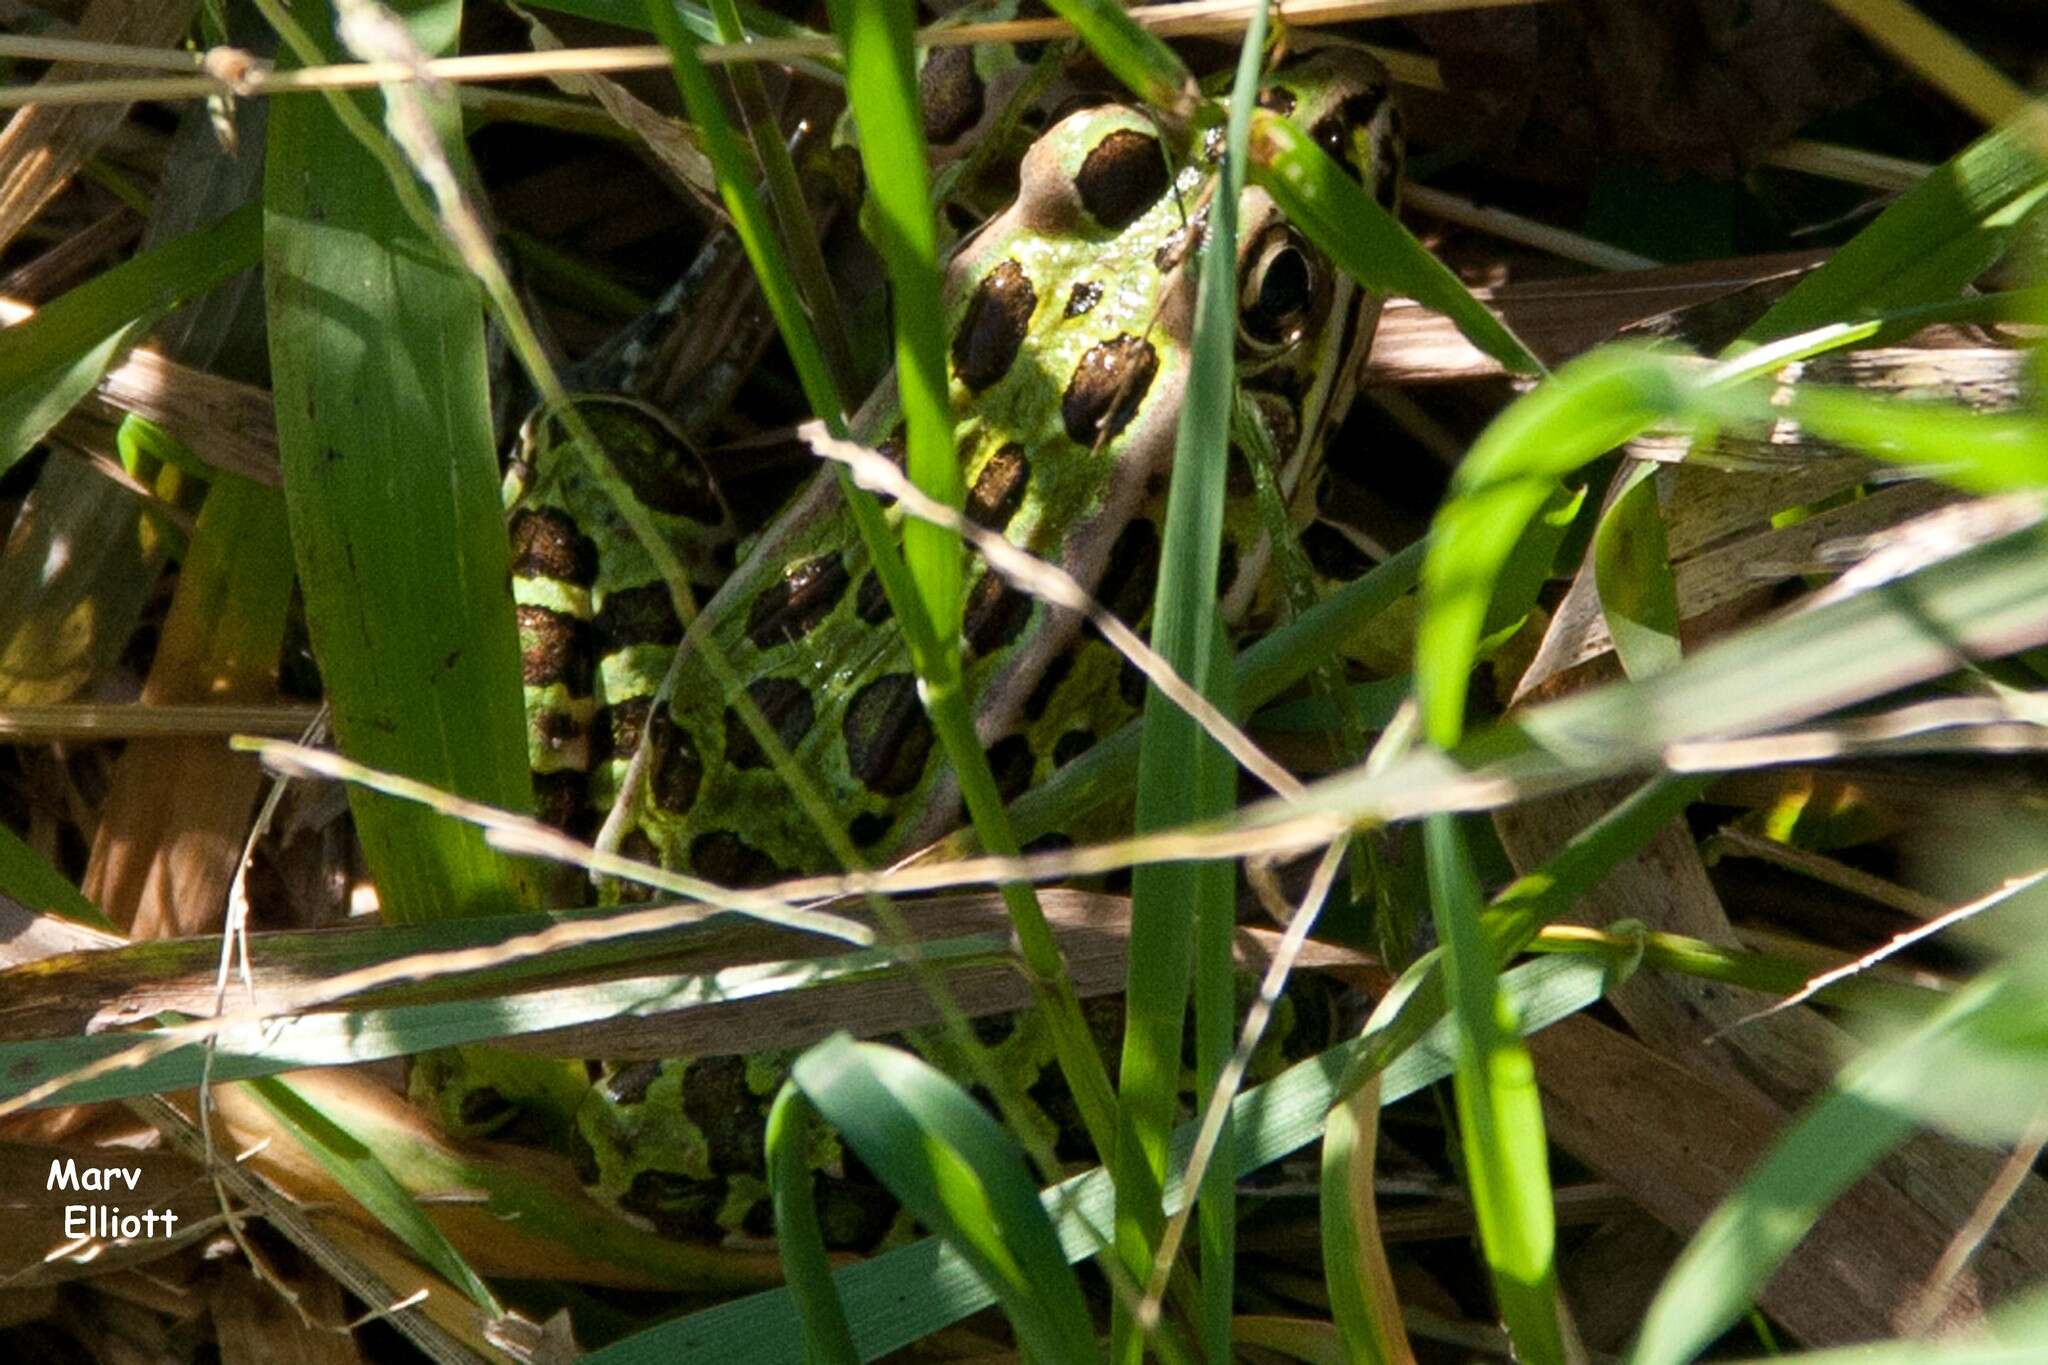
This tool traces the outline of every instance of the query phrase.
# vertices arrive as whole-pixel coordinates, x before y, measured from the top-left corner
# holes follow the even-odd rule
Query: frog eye
[[[1254,351],[1265,355],[1296,343],[1309,330],[1327,292],[1327,278],[1319,262],[1303,240],[1291,230],[1283,227],[1270,231],[1254,250],[1241,282],[1239,325],[1241,339]]]

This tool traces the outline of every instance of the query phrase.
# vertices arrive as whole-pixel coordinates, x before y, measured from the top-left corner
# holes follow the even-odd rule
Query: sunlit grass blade
[[[1321,1154],[1320,1214],[1325,1281],[1329,1289],[1331,1318],[1342,1354],[1329,1357],[1374,1365],[1405,1365],[1415,1359],[1400,1317],[1400,1306],[1379,1229],[1375,1181],[1379,1091],[1376,1081],[1340,1100],[1330,1112]]]
[[[806,1359],[818,1365],[855,1365],[859,1360],[844,1306],[831,1279],[831,1271],[814,1202],[814,1182],[810,1164],[812,1127],[817,1113],[794,1084],[786,1081],[770,1112],[765,1139],[778,1249],[792,1298],[803,1319]]]
[[[1562,1361],[1555,1265],[1555,1224],[1549,1177],[1549,1157],[1533,1064],[1499,984],[1495,963],[1481,931],[1478,884],[1454,816],[1437,814],[1425,820],[1424,835],[1433,917],[1444,946],[1442,971],[1458,1041],[1454,1088],[1467,1183],[1500,1308],[1519,1356],[1538,1361]]]
[[[991,1298],[972,1266],[934,1238],[844,1268],[834,1276],[851,1315],[857,1347],[869,1359],[900,1348],[991,1303]],[[676,1358],[795,1364],[802,1360],[802,1331],[786,1291],[777,1290],[717,1307],[648,1331],[589,1358],[596,1365],[652,1365]],[[1319,1136],[1346,1066],[1361,1054],[1355,1041],[1291,1067],[1280,1076],[1239,1096],[1234,1105],[1237,1142],[1235,1174],[1241,1177],[1299,1149]],[[1503,988],[1525,1030],[1540,1029],[1600,998],[1609,977],[1605,963],[1551,959],[1521,966],[1503,977]],[[1090,1255],[1111,1226],[1115,1190],[1105,1171],[1097,1169],[1042,1193],[1042,1202],[1054,1213],[1064,1253],[1071,1261]],[[1381,1101],[1389,1105],[1448,1075],[1455,1040],[1442,1027],[1387,1068]],[[1174,1170],[1183,1170],[1198,1126],[1192,1121],[1175,1130]],[[1168,1184],[1166,1209],[1177,1212],[1183,1202],[1178,1180]]]
[[[1602,611],[1619,660],[1630,677],[1647,677],[1674,665],[1680,657],[1679,637],[1680,609],[1654,473],[1657,466],[1639,462],[1624,472],[1622,486],[1601,517],[1594,536],[1594,566]]]
[[[373,1152],[348,1131],[346,1118],[337,1119],[283,1078],[267,1078],[247,1083],[248,1092],[297,1143],[321,1163],[349,1195],[435,1271],[487,1312],[497,1315],[504,1312],[493,1293]]]
[[[113,926],[97,906],[62,874],[11,830],[0,828],[0,891],[27,909],[55,915],[93,928],[113,932]]]
[[[2048,191],[2048,147],[2042,146],[2043,105],[2036,102],[1944,163],[1833,254],[1826,264],[1803,279],[1743,334],[1747,342],[1763,342],[1808,331],[1834,321],[1912,306],[1947,302],[2005,253],[2018,226]]]
[[[847,60],[849,100],[857,123],[870,193],[869,230],[890,277],[896,337],[896,389],[906,429],[908,473],[918,489],[947,508],[960,508],[966,492],[954,442],[936,236],[929,196],[908,3],[898,0],[872,5],[835,0],[829,9]],[[902,558],[873,498],[857,492],[842,469],[841,484],[919,675],[925,707],[959,783],[962,801],[983,847],[1011,854],[1018,847],[965,696],[960,629],[964,569],[957,531],[915,519],[904,524]],[[1023,882],[1004,882],[999,889],[1012,916],[1021,952],[1041,987],[1061,1069],[1078,1102],[1085,1127],[1100,1150],[1109,1150],[1113,1121],[1111,1087],[1033,890]],[[843,435],[843,423],[827,418],[833,433]]]
[[[1700,1227],[1651,1303],[1631,1359],[1637,1365],[1691,1359],[1735,1320],[1839,1196],[1921,1127],[1933,1128],[1973,1144],[2001,1146],[2039,1140],[2048,1084],[2048,975],[2036,943],[2041,897],[2010,881],[2019,894],[1984,931],[2014,948],[2013,956],[1977,975],[1930,1015],[1853,1059],[1843,1070],[1831,1091],[1808,1108],[1778,1140],[1763,1161]],[[1994,856],[2019,855],[2020,865],[2038,867],[2048,847],[2035,831],[2018,850],[2000,847]]]
[[[1025,1356],[1046,1361],[1082,1362],[1101,1358],[1088,1308],[1015,1142],[955,1081],[909,1054],[875,1044],[856,1043],[842,1034],[807,1051],[792,1067],[792,1078],[821,1113],[903,1205],[972,1266],[1006,1311]]]
[[[1271,192],[1292,223],[1329,254],[1330,258],[1362,285],[1384,296],[1405,294],[1450,318],[1473,344],[1515,374],[1542,375],[1543,364],[1460,281],[1296,125],[1269,112],[1260,110],[1253,118],[1250,147],[1252,180]]]
[[[1235,919],[1235,869],[1227,863],[1149,865],[1135,875],[1127,1013],[1120,1073],[1120,1144],[1112,1168],[1124,1194],[1118,1210],[1118,1250],[1134,1281],[1149,1284],[1164,1214],[1140,1203],[1162,1180],[1178,1101],[1190,963],[1197,967],[1197,1076],[1205,1094],[1230,1051],[1235,997],[1229,939]],[[1262,7],[1246,30],[1235,77],[1224,159],[1210,208],[1198,284],[1192,353],[1169,485],[1149,643],[1177,672],[1211,692],[1227,678],[1229,646],[1215,608],[1223,528],[1226,462],[1234,415],[1237,330],[1237,213],[1266,25]],[[1227,813],[1235,803],[1235,768],[1186,711],[1152,686],[1146,694],[1138,774],[1136,826],[1142,832]],[[1235,1215],[1226,1154],[1205,1186],[1201,1225],[1203,1283],[1198,1333],[1201,1353],[1219,1358],[1228,1353]],[[1114,1358],[1134,1361],[1143,1347],[1125,1305],[1119,1304],[1112,1335]]]
[[[21,323],[0,330],[0,470],[11,466],[92,389],[121,351],[176,304],[208,290],[258,263],[263,227],[261,212],[252,204],[138,256],[67,292]]]
[[[280,454],[308,623],[343,749],[376,767],[398,770],[464,795],[516,810],[531,806],[517,643],[507,582],[509,563],[488,399],[482,313],[475,285],[398,202],[391,178],[320,99],[279,101],[270,119],[266,197],[266,275]],[[401,916],[505,910],[520,899],[518,865],[489,847],[479,831],[422,809],[355,792],[355,819],[388,912]],[[452,43],[458,10],[442,5],[418,20],[415,34],[429,51]]]

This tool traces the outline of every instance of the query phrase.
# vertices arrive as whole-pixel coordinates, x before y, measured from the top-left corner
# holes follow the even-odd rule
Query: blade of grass
[[[840,1270],[834,1277],[852,1313],[856,1346],[870,1360],[910,1343],[992,1302],[975,1272],[958,1254],[931,1238]],[[799,1365],[804,1356],[800,1326],[786,1291],[777,1290],[729,1303],[636,1335],[589,1357],[593,1365],[654,1365],[679,1358],[744,1362],[748,1365]],[[1297,1150],[1320,1134],[1346,1065],[1359,1055],[1356,1041],[1291,1067],[1280,1076],[1239,1096],[1234,1104],[1238,1140],[1236,1174],[1241,1177]],[[1567,972],[1540,970],[1558,965],[1555,958],[1519,967],[1502,979],[1524,1029],[1537,1030],[1599,999],[1606,983],[1606,967],[1583,961]],[[1069,1261],[1091,1254],[1112,1224],[1115,1189],[1105,1170],[1097,1169],[1043,1192],[1040,1199],[1052,1212]],[[1442,1028],[1387,1069],[1382,1103],[1392,1103],[1449,1074],[1454,1039]],[[1198,1125],[1191,1121],[1176,1130],[1174,1169],[1183,1168]],[[1169,1182],[1166,1206],[1171,1213],[1183,1203],[1178,1181]]]
[[[1139,870],[1133,880],[1131,951],[1120,1081],[1119,1146],[1111,1166],[1120,1190],[1116,1249],[1133,1280],[1148,1284],[1165,1216],[1155,1203],[1139,1201],[1163,1179],[1178,1099],[1191,952],[1197,945],[1203,984],[1197,1018],[1197,1072],[1205,1094],[1230,1051],[1235,999],[1228,945],[1235,912],[1235,870],[1228,862],[1155,864]],[[1258,88],[1267,17],[1260,5],[1245,33],[1235,77],[1223,163],[1210,204],[1198,286],[1192,356],[1170,476],[1150,643],[1178,673],[1210,689],[1227,677],[1229,647],[1216,611],[1227,458],[1235,398],[1237,221],[1250,119]],[[1235,767],[1185,710],[1148,685],[1140,744],[1135,827],[1142,832],[1225,814],[1235,804]],[[1235,1213],[1225,1157],[1217,1162],[1201,1227],[1203,1279],[1198,1324],[1198,1352],[1216,1360],[1228,1355]],[[1136,1362],[1144,1346],[1129,1305],[1118,1302],[1112,1321],[1112,1359]],[[1219,1151],[1228,1152],[1227,1127]]]
[[[2017,226],[2048,192],[2048,153],[2040,141],[2041,105],[2036,102],[1941,165],[1837,251],[1824,266],[1804,278],[1743,334],[1748,344],[1799,334],[1843,318],[1947,301],[2000,258],[2011,243]]]
[[[39,441],[61,417],[93,390],[116,356],[178,303],[209,290],[256,264],[261,252],[262,218],[258,206],[248,205],[210,224],[141,254],[71,290],[19,324],[0,330],[0,471],[9,467]]]
[[[1500,1308],[1519,1357],[1548,1362],[1564,1361],[1555,1268],[1555,1229],[1543,1119],[1533,1064],[1500,986],[1495,963],[1480,926],[1478,883],[1454,816],[1437,814],[1424,821],[1424,840],[1433,917],[1443,943],[1442,972],[1458,1041],[1454,1089],[1465,1175]]]
[[[499,806],[526,810],[532,800],[496,456],[488,405],[481,306],[475,286],[395,198],[392,180],[320,99],[295,99],[274,106],[269,131],[266,268],[280,454],[308,622],[344,750],[366,761]],[[518,864],[487,845],[479,831],[407,804],[356,791],[350,800],[386,909],[397,915],[510,909],[520,898]],[[416,38],[431,52],[453,44],[460,6],[437,3],[414,7]],[[332,30],[324,6],[305,6],[315,29]]]
[[[501,1317],[504,1310],[483,1280],[430,1220],[375,1153],[286,1079],[268,1078],[246,1083],[249,1094],[300,1146],[315,1157],[356,1201],[431,1268],[488,1313]]]
[[[778,1249],[793,1301],[803,1320],[806,1359],[816,1365],[854,1365],[861,1359],[854,1346],[845,1308],[831,1279],[831,1270],[813,1201],[814,1183],[810,1162],[811,1134],[817,1113],[793,1082],[785,1082],[770,1112],[765,1139]]]
[[[1089,1311],[1017,1145],[977,1102],[941,1072],[908,1053],[875,1044],[856,1043],[842,1034],[808,1050],[792,1067],[792,1079],[904,1206],[967,1262],[1000,1302],[1028,1359],[1079,1363],[1101,1359]]]
[[[1331,1318],[1344,1359],[1366,1365],[1405,1365],[1415,1359],[1400,1314],[1400,1305],[1378,1226],[1374,1178],[1380,1090],[1376,1079],[1333,1105],[1324,1134],[1321,1159],[1320,1214],[1325,1281],[1329,1289]]]

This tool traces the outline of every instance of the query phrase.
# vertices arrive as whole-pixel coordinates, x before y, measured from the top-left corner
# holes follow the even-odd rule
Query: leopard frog
[[[1143,109],[1105,104],[1062,117],[1023,156],[1017,198],[963,243],[944,277],[953,415],[971,519],[1067,570],[1128,622],[1143,628],[1157,567],[1161,513],[1184,388],[1215,143],[1176,146]],[[644,733],[654,757],[626,804],[621,851],[728,885],[747,886],[835,866],[830,846],[789,797],[759,744],[701,660],[685,657],[668,706],[652,703],[682,633],[665,587],[611,503],[568,452],[536,461],[510,519],[533,760],[544,815],[587,834],[613,805]],[[778,738],[841,819],[847,840],[877,863],[944,833],[958,821],[957,785],[935,743],[903,641],[833,478],[819,476],[737,558],[726,509],[703,467],[649,423],[620,412],[606,434],[625,480],[673,538],[694,578],[719,584],[704,607],[713,640]],[[1287,224],[1263,189],[1246,188],[1240,207],[1239,377],[1222,585],[1226,615],[1243,615],[1265,575],[1271,544],[1251,490],[1261,485],[1298,505],[1313,488],[1324,430],[1345,404],[1378,308]],[[628,1065],[597,1084],[577,1117],[576,1152],[597,1190],[667,1232],[696,1235],[761,1229],[760,1113],[781,1077],[772,1057]],[[977,561],[970,566],[962,643],[977,729],[1006,795],[1038,783],[1137,712],[1143,679],[1078,620],[1013,590]],[[1262,105],[1295,120],[1385,201],[1395,193],[1400,141],[1384,72],[1362,53],[1325,48],[1286,63],[1263,85]],[[986,1026],[1026,1090],[1051,1053],[1025,1018]],[[834,1241],[857,1244],[888,1217],[849,1176]],[[884,397],[862,419],[886,451],[899,441]]]

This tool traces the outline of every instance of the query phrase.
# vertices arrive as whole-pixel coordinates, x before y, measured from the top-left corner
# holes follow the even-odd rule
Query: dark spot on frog
[[[9,1078],[17,1081],[24,1080],[41,1074],[42,1066],[35,1058],[21,1057],[8,1065],[7,1072]]]
[[[1150,134],[1127,128],[1114,130],[1102,137],[1087,153],[1073,180],[1083,208],[1103,227],[1120,231],[1151,207],[1166,190],[1170,176],[1158,140]]]
[[[848,823],[848,835],[857,847],[868,848],[880,841],[890,828],[892,821],[888,815],[875,812],[864,812],[857,815]]]
[[[1130,707],[1137,708],[1142,706],[1146,698],[1147,679],[1141,670],[1130,659],[1126,658],[1121,663],[1117,684],[1120,697]]]
[[[536,773],[533,778],[537,818],[552,828],[568,831],[584,807],[587,791],[586,775],[580,771],[564,770],[550,773]]]
[[[1075,660],[1070,652],[1056,657],[1049,662],[1039,680],[1023,704],[1023,716],[1027,722],[1035,722],[1042,718],[1061,684],[1072,670]]]
[[[749,845],[736,834],[726,831],[712,831],[698,836],[692,841],[689,851],[690,867],[696,874],[729,887],[742,888],[760,887],[782,879],[788,875],[769,855]]]
[[[985,529],[999,533],[1003,532],[1023,501],[1029,485],[1030,465],[1023,446],[1011,441],[990,455],[980,470],[966,499],[965,512],[968,519]]]
[[[748,685],[747,693],[785,750],[793,751],[815,720],[815,708],[809,690],[792,678],[762,677]],[[725,760],[735,768],[760,768],[770,766],[768,757],[736,708],[728,708],[725,714]]]
[[[582,737],[586,733],[584,727],[575,717],[559,711],[548,709],[536,710],[533,719],[533,732],[546,748],[558,752]]]
[[[1105,290],[1099,283],[1091,281],[1079,281],[1072,286],[1064,311],[1064,317],[1069,319],[1083,315],[1092,310],[1101,299]]]
[[[1062,734],[1055,744],[1053,752],[1053,761],[1056,768],[1065,766],[1095,745],[1096,735],[1085,729],[1074,729]]]
[[[1009,586],[993,570],[985,570],[970,592],[963,614],[963,634],[970,659],[985,657],[1007,647],[1019,637],[1029,620],[1034,604],[1029,596]]]
[[[1125,333],[1091,348],[1078,363],[1061,402],[1064,431],[1077,443],[1090,448],[1119,436],[1137,410],[1158,370],[1157,354],[1149,342]]]
[[[595,625],[603,652],[607,654],[625,647],[644,644],[673,645],[682,639],[683,627],[675,612],[672,598],[665,583],[656,582],[609,593],[596,614]]]
[[[644,1059],[620,1068],[605,1082],[604,1091],[613,1104],[627,1106],[635,1106],[644,1103],[651,1085],[661,1076],[662,1062]]]
[[[1226,468],[1226,495],[1231,498],[1243,498],[1251,496],[1256,490],[1256,482],[1250,463],[1250,457],[1241,445],[1234,441],[1228,446]]]
[[[586,587],[595,581],[597,570],[597,548],[592,540],[581,533],[573,519],[555,508],[526,508],[515,513],[510,526],[513,573],[518,576],[549,579]]]
[[[973,49],[963,46],[932,49],[919,75],[919,100],[923,118],[923,130],[927,141],[935,145],[953,142],[971,130],[982,118],[985,106],[984,84],[976,70]]]
[[[951,352],[957,376],[970,391],[978,394],[1002,378],[1012,366],[1026,336],[1038,300],[1033,285],[1017,261],[1005,259],[984,276],[969,301],[953,339]]]
[[[1136,627],[1150,608],[1156,587],[1160,548],[1158,531],[1150,520],[1140,517],[1129,522],[1112,546],[1102,576],[1098,601],[1125,624]],[[1090,622],[1084,629],[1099,637],[1099,633]]]
[[[748,608],[747,636],[759,648],[766,649],[786,641],[793,642],[801,638],[828,616],[849,585],[849,573],[837,553],[828,553],[787,566],[782,576],[762,591]]]
[[[726,1196],[722,1183],[701,1181],[682,1174],[656,1170],[643,1170],[637,1173],[618,1201],[620,1208],[647,1219],[661,1235],[679,1241],[708,1242],[717,1240],[723,1231],[717,1220]]]
[[[892,615],[885,591],[875,570],[869,570],[862,578],[856,592],[855,611],[859,619],[869,625],[879,625],[888,620]]]
[[[850,772],[868,789],[884,796],[902,796],[914,789],[921,778],[934,739],[932,728],[919,700],[914,674],[904,672],[885,675],[866,684],[856,693],[844,713],[842,729]]]
[[[679,815],[688,812],[696,801],[704,774],[704,766],[693,737],[675,723],[668,707],[662,707],[655,715],[652,739],[659,753],[651,790],[654,801],[662,810]]]
[[[726,514],[714,480],[698,452],[654,415],[632,406],[608,403],[583,405],[582,411],[624,482],[644,504],[659,511],[713,526],[723,524]]]
[[[642,696],[628,699],[598,712],[592,726],[594,747],[591,761],[594,765],[614,756],[629,758],[638,747],[651,704],[650,698]]]
[[[1290,90],[1280,85],[1269,85],[1260,92],[1257,103],[1260,107],[1283,117],[1291,116],[1296,106],[1296,95]]]
[[[561,685],[573,696],[589,695],[592,665],[588,623],[570,615],[535,605],[519,605],[516,609],[522,656],[522,678],[526,685],[537,687]]]
[[[988,761],[1002,799],[1007,804],[1028,789],[1034,774],[1035,758],[1027,738],[1020,734],[1012,734],[1000,740],[988,750]]]
[[[716,1174],[754,1174],[764,1170],[764,1135],[759,1100],[747,1083],[748,1060],[737,1055],[690,1060],[682,1078],[682,1113],[701,1131],[706,1141],[711,1169]]]

